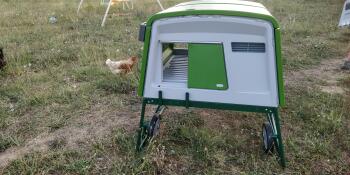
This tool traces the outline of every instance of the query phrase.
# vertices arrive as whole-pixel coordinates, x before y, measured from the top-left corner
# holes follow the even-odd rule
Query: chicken
[[[4,66],[5,68],[6,63],[3,52],[3,50],[4,49],[0,48],[0,71]]]
[[[125,74],[131,72],[133,67],[137,62],[137,57],[132,57],[126,60],[116,61],[112,61],[109,59],[106,60],[106,64],[109,68],[113,74]]]

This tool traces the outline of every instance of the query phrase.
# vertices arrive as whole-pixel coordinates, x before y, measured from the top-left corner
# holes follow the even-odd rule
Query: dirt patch
[[[42,134],[36,138],[28,142],[27,143],[24,147],[15,147],[11,148],[0,154],[0,167],[4,167],[10,162],[19,158],[20,158],[26,154],[27,154],[31,152],[39,152],[48,150],[48,145],[47,143],[51,140],[53,140],[53,136],[51,135]]]
[[[58,129],[53,132],[48,131],[39,135],[35,138],[31,140],[27,141],[25,145],[21,147],[13,147],[0,154],[0,168],[6,167],[11,161],[21,158],[27,154],[34,152],[45,152],[49,150],[53,144],[60,143],[57,141],[63,140],[64,147],[70,149],[77,149],[82,146],[92,142],[96,139],[102,138],[110,134],[113,130],[122,128],[128,132],[135,131],[137,126],[138,119],[139,113],[137,109],[127,111],[128,109],[123,110],[110,108],[110,106],[97,105],[90,110],[91,113],[82,115],[69,122],[69,125],[63,127]]]
[[[329,85],[331,86],[318,86],[320,87],[322,92],[325,92],[331,94],[344,94],[346,92],[344,88],[339,86],[335,86]]]
[[[310,87],[316,84],[317,87],[321,89],[321,91],[332,94],[343,94],[349,89],[346,89],[339,84],[339,80],[343,79],[348,76],[350,76],[350,71],[341,70],[341,67],[344,63],[345,59],[329,59],[331,60],[326,60],[322,62],[318,65],[310,68],[311,69],[306,69],[294,72],[290,71],[285,73],[285,82],[286,86],[296,86],[302,84],[306,87]]]

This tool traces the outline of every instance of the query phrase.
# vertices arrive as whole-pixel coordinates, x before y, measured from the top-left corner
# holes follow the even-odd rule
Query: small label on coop
[[[224,86],[223,84],[216,84],[216,87],[221,88],[225,87]]]

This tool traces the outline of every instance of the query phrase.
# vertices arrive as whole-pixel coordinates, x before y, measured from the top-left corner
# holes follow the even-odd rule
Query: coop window
[[[246,42],[232,42],[231,44],[233,53],[234,52],[247,52],[260,53],[264,53],[266,51],[265,44],[265,43]]]
[[[187,82],[188,74],[188,44],[186,43],[162,43],[162,52],[163,74],[163,82],[174,82],[185,83]]]

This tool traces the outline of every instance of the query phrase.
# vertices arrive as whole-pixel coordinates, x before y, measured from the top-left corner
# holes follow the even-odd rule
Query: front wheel
[[[156,115],[154,115],[151,120],[150,125],[148,129],[148,134],[150,135],[147,135],[151,138],[152,138],[158,135],[159,134],[160,126],[160,117]]]
[[[273,129],[270,123],[269,122],[265,122],[262,126],[262,134],[263,144],[263,148],[264,152],[268,154],[268,153],[272,153],[274,149],[274,136]]]

